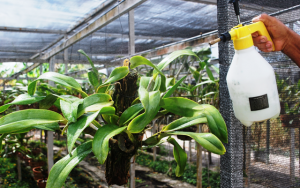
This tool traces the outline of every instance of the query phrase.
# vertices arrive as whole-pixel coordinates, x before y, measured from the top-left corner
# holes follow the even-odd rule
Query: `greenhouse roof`
[[[49,58],[54,56],[58,60],[64,60],[64,48],[68,50],[67,57],[70,63],[81,63],[85,58],[76,51],[82,49],[95,60],[99,61],[108,62],[119,57],[128,55],[129,30],[128,17],[128,11],[134,9],[135,40],[135,52],[141,52],[178,41],[197,36],[203,33],[207,33],[217,29],[217,11],[216,0],[124,0],[120,1],[114,0],[29,0],[25,1],[21,0],[0,0],[1,4],[0,11],[0,56],[0,62],[38,62],[49,61]],[[285,7],[265,7],[263,1],[243,0],[241,4],[242,21],[248,20],[262,12],[274,12]],[[286,3],[287,8],[298,3],[296,1],[290,1]]]

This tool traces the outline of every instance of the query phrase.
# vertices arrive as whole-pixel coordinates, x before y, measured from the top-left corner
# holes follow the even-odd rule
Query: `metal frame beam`
[[[172,37],[168,37],[152,36],[143,36],[139,35],[138,37],[136,34],[135,39],[139,39],[154,40],[171,41],[180,41],[186,39],[184,38]],[[129,39],[129,35],[124,34],[110,33],[93,33],[93,36],[91,37],[103,37],[120,38]]]
[[[53,34],[65,34],[66,32],[67,31],[59,30],[55,30],[41,29],[29,28],[13,27],[0,26],[0,31],[15,32],[19,32],[36,33]]]
[[[42,56],[42,59],[48,59],[72,45],[79,41],[98,30],[105,26],[129,11],[133,9],[141,4],[147,0],[132,0],[130,1],[124,1],[122,2],[117,6],[113,8],[105,14],[97,19],[92,23],[81,30],[74,35],[72,36],[66,41],[52,49],[51,51]]]
[[[240,4],[240,8],[242,8],[248,10],[265,11],[270,13],[273,12],[279,11],[280,9],[278,8],[263,6],[258,5],[254,4],[245,3],[245,5],[242,1]],[[187,1],[199,3],[214,5],[217,5],[217,0],[184,0],[182,1]]]
[[[14,50],[0,49],[0,52],[6,52],[21,53],[38,53],[38,51],[36,50]]]

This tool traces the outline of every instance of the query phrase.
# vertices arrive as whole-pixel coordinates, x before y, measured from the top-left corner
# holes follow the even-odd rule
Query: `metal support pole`
[[[267,120],[267,125],[266,140],[266,153],[267,157],[266,162],[267,166],[269,163],[270,147],[270,120]]]
[[[290,181],[292,185],[295,183],[295,128],[290,128],[290,134],[291,138],[290,145]]]
[[[42,144],[43,140],[43,130],[40,130],[40,141]],[[40,64],[40,77],[43,73],[43,64]]]
[[[134,18],[134,9],[128,12],[129,35],[129,47],[128,54],[131,55],[135,54],[135,35]],[[135,156],[134,155],[131,159],[130,172],[130,188],[135,188],[135,165],[134,160]]]
[[[243,125],[238,121],[234,115],[232,104],[229,93],[226,81],[226,77],[234,54],[235,53],[232,42],[228,42],[226,43],[218,43],[219,46],[220,80],[219,88],[220,92],[220,112],[224,119],[227,126],[228,134],[228,143],[224,145],[226,150],[225,154],[221,156],[221,183],[220,188],[238,188],[243,187]],[[217,3],[218,32],[220,34],[228,31],[237,24],[236,17],[234,13],[234,9],[233,5],[224,0],[219,0]]]
[[[152,134],[153,136],[156,132],[156,130],[155,121],[153,121],[153,122],[152,126],[153,125],[152,130]],[[153,161],[156,161],[156,147],[151,148],[153,149]],[[159,121],[158,120],[158,122],[159,122]]]
[[[69,73],[68,72],[68,49],[67,47],[64,51],[64,58],[65,70],[65,74]],[[66,35],[64,37],[66,42],[67,38],[68,40],[68,35]]]
[[[49,174],[52,167],[54,162],[53,161],[53,132],[51,131],[47,131],[47,151],[48,167],[48,172]],[[50,59],[49,71],[51,72],[54,72],[55,66],[55,56]],[[49,84],[52,86],[54,86],[54,82],[50,81]]]
[[[250,176],[249,169],[251,161],[251,127],[245,127],[246,129],[246,133],[245,137],[246,137],[245,141],[246,147],[246,153],[245,151],[246,155],[245,168],[245,172],[247,176],[247,177],[245,181],[245,187],[250,187]]]
[[[197,143],[197,183],[196,187],[198,188],[202,188],[202,147],[201,145]],[[202,124],[199,124],[197,128],[197,132],[200,133],[202,132]]]

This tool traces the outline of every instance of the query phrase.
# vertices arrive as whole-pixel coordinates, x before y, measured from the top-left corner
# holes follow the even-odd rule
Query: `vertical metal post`
[[[190,139],[189,144],[189,162],[191,162],[192,155],[191,144],[192,146],[192,141]]]
[[[270,120],[267,120],[267,125],[266,140],[266,153],[267,157],[266,162],[267,166],[269,163],[270,147]]]
[[[48,172],[49,174],[52,167],[54,162],[53,161],[53,132],[51,131],[47,131],[47,151],[48,167]],[[49,71],[51,72],[54,72],[55,70],[55,56],[50,59]],[[54,82],[50,81],[49,84],[53,86],[54,86]]]
[[[234,54],[235,53],[232,42],[228,42],[224,43],[220,42],[219,45],[219,52],[220,74],[219,72],[220,79],[220,83],[219,87],[220,93],[220,112],[224,119],[227,126],[228,132],[228,143],[224,145],[226,149],[226,153],[221,156],[221,188],[237,188],[243,187],[243,125],[238,121],[234,115],[232,104],[229,93],[226,81],[226,77]],[[229,31],[233,27],[238,24],[237,23],[233,5],[229,4],[227,0],[217,0],[217,7],[218,29],[219,34]]]
[[[134,9],[128,12],[129,35],[129,44],[128,51],[129,55],[131,55],[135,54],[135,35],[134,18]],[[134,157],[131,158],[130,173],[130,188],[135,188],[135,168]]]
[[[68,49],[67,47],[64,51],[64,58],[65,70],[65,74],[68,73]],[[66,35],[64,37],[66,42],[67,38],[68,40],[68,35]]]
[[[43,130],[40,130],[40,141],[42,144],[43,140]],[[40,64],[40,77],[43,73],[43,64]]]
[[[27,83],[28,83],[28,72],[26,72],[26,75],[25,75]],[[26,70],[28,66],[28,65],[27,61],[25,64]]]
[[[153,136],[156,132],[156,130],[155,121],[153,121],[153,122],[152,126],[153,124],[152,129],[152,134]],[[156,161],[156,147],[151,148],[153,149],[153,161]]]
[[[198,188],[202,188],[202,147],[201,145],[197,143],[197,183],[196,187]],[[200,133],[202,132],[202,124],[199,124],[197,128],[197,132]]]
[[[295,128],[290,128],[290,134],[291,138],[290,145],[290,180],[291,184],[294,184],[295,182]]]
[[[250,187],[250,176],[249,169],[251,161],[251,127],[246,127],[246,136],[245,134],[246,140],[245,138],[246,146],[246,159],[245,163],[246,167],[245,168],[245,172],[247,176],[247,178],[245,182],[245,187]]]

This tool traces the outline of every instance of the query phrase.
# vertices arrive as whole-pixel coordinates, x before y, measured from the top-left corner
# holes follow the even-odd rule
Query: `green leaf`
[[[157,77],[155,80],[155,82],[154,86],[153,91],[158,91],[160,89],[161,85],[161,81],[162,81],[161,77]]]
[[[89,154],[92,150],[92,141],[88,141],[88,142],[82,144],[72,151],[72,153],[67,155],[56,163],[51,169],[48,179],[47,183],[46,188],[60,188],[63,186],[66,179],[69,174],[73,168]]]
[[[195,57],[200,61],[199,57],[192,51],[189,49],[185,49],[183,50],[179,50],[172,53],[162,60],[157,66],[157,67],[160,71],[162,70],[172,62],[172,61],[181,56],[186,55],[194,56]],[[154,74],[155,74],[157,70],[155,68]]]
[[[219,68],[215,67],[217,66],[211,65],[211,66],[219,75]]]
[[[107,124],[102,127],[98,129],[94,137],[92,149],[93,149],[93,152],[98,160],[100,164],[104,164],[105,161],[107,157],[109,150],[109,139],[114,136],[119,134],[124,131],[127,127],[119,127],[115,125],[111,124]]]
[[[189,117],[193,117],[199,115],[199,110],[202,109],[199,104],[189,99],[180,97],[169,97],[171,98],[167,98],[161,99],[160,104],[161,107],[175,114],[182,116]]]
[[[67,133],[67,137],[68,151],[71,152],[74,145],[77,139],[85,128],[96,118],[99,113],[99,110],[98,112],[84,115],[77,120],[77,122],[69,124],[68,130]]]
[[[94,72],[88,72],[88,77],[89,81],[94,88],[94,89],[98,89],[97,88],[99,84],[99,82],[97,76]]]
[[[200,76],[200,74],[195,67],[191,66],[190,65],[189,69],[193,75],[193,77],[195,78],[196,84],[199,80]]]
[[[163,98],[167,98],[171,96],[177,88],[181,83],[184,79],[185,81],[185,78],[188,76],[185,76],[179,80],[171,89],[167,91],[165,95],[164,94]]]
[[[139,104],[136,104],[132,106],[131,106],[124,111],[121,116],[119,122],[119,126],[123,126],[121,125],[125,124],[132,119],[139,113],[144,109],[142,103],[137,103]]]
[[[124,78],[125,77],[126,77],[129,72],[129,68],[126,66],[120,66],[122,67],[118,67],[114,69],[111,73],[109,77],[101,86],[105,85],[109,83],[112,83],[119,80]]]
[[[138,133],[142,131],[153,119],[157,113],[159,109],[160,96],[160,92],[159,91],[155,91],[149,92],[143,87],[139,87],[139,98],[145,110],[146,111],[142,114],[133,119],[128,126],[128,131],[132,133]]]
[[[171,132],[167,134],[174,135],[183,135],[188,136],[192,138],[202,146],[209,151],[217,154],[222,155],[226,152],[226,150],[224,146],[220,140],[214,135],[210,133],[198,133],[188,132],[184,132],[174,131],[176,132]]]
[[[219,112],[214,106],[206,104],[201,104],[203,105],[199,105],[203,108],[203,112],[206,116],[208,125],[211,132],[212,133],[219,138],[222,142],[227,143],[228,143],[228,137],[227,128],[225,122],[223,118]]]
[[[197,88],[205,84],[214,83],[215,83],[215,82],[211,80],[207,80],[207,81],[202,82],[195,85],[191,90],[191,92],[195,90]]]
[[[207,62],[206,67],[206,72],[208,76],[210,79],[210,80],[214,81],[214,77],[210,69],[209,70],[209,65]]]
[[[175,172],[176,176],[179,177],[184,173],[184,170],[186,165],[187,159],[187,155],[183,149],[181,147],[176,141],[174,138],[169,137],[167,140],[170,143],[174,146],[173,151],[174,158],[177,163],[177,166]]]
[[[10,133],[18,131],[24,129],[31,128],[35,126],[46,124],[49,124],[57,122],[62,122],[66,120],[59,114],[55,112],[47,110],[37,109],[29,109],[27,110],[23,110],[14,112],[0,118],[0,134],[6,133]]]
[[[99,81],[99,75],[98,71],[95,67],[94,64],[88,55],[81,49],[79,49],[78,52],[82,54],[87,58],[89,62],[92,67],[93,72],[97,81],[98,83]],[[92,85],[94,86],[93,83]]]
[[[156,73],[157,74],[153,74],[153,78],[156,79],[158,74],[158,72],[161,76],[161,84],[160,91],[164,92],[165,90],[166,92],[166,79],[165,75],[161,72],[159,68],[152,63],[152,62],[145,58],[141,56],[135,56],[130,59],[131,66],[130,64],[130,67],[131,69],[136,68],[138,66],[143,65],[147,65],[155,69]]]
[[[32,96],[28,94],[23,94],[19,95],[16,99],[15,97],[15,100],[10,103],[4,105],[0,107],[0,113],[4,112],[6,110],[12,105],[23,105],[32,104],[40,101],[44,99],[46,97],[44,96]]]
[[[42,109],[49,109],[52,105],[53,107],[53,105],[57,99],[57,96],[50,94],[45,97],[47,98],[45,98],[39,102],[39,108]]]
[[[83,100],[83,103],[78,106],[78,117],[79,117],[83,114],[91,110],[92,107],[89,106],[100,104],[100,105],[103,104],[103,106],[111,106],[109,105],[113,103],[107,103],[112,101],[112,99],[110,95],[102,93],[98,93],[91,95],[87,97]],[[86,108],[90,107],[90,110]],[[100,109],[96,110],[97,111]]]
[[[168,131],[173,131],[185,128],[201,123],[206,123],[207,121],[207,120],[204,114],[201,114],[201,115],[193,117],[185,117],[178,119],[163,127],[162,130],[164,132]]]
[[[77,114],[78,106],[83,103],[83,99],[77,99],[77,100],[71,103],[63,100],[60,100],[60,107],[62,112],[64,116],[68,121],[68,123],[75,122],[77,121]]]
[[[33,95],[35,93],[37,81],[40,80],[49,80],[57,83],[61,85],[69,88],[73,88],[82,93],[82,94],[84,93],[81,88],[81,86],[74,78],[67,76],[54,72],[47,72],[43,74],[34,81],[28,85],[28,93],[29,95]]]
[[[56,121],[55,123],[45,124],[40,125],[32,127],[34,128],[43,130],[54,131],[59,130],[59,125]],[[28,132],[27,130],[26,132]]]

